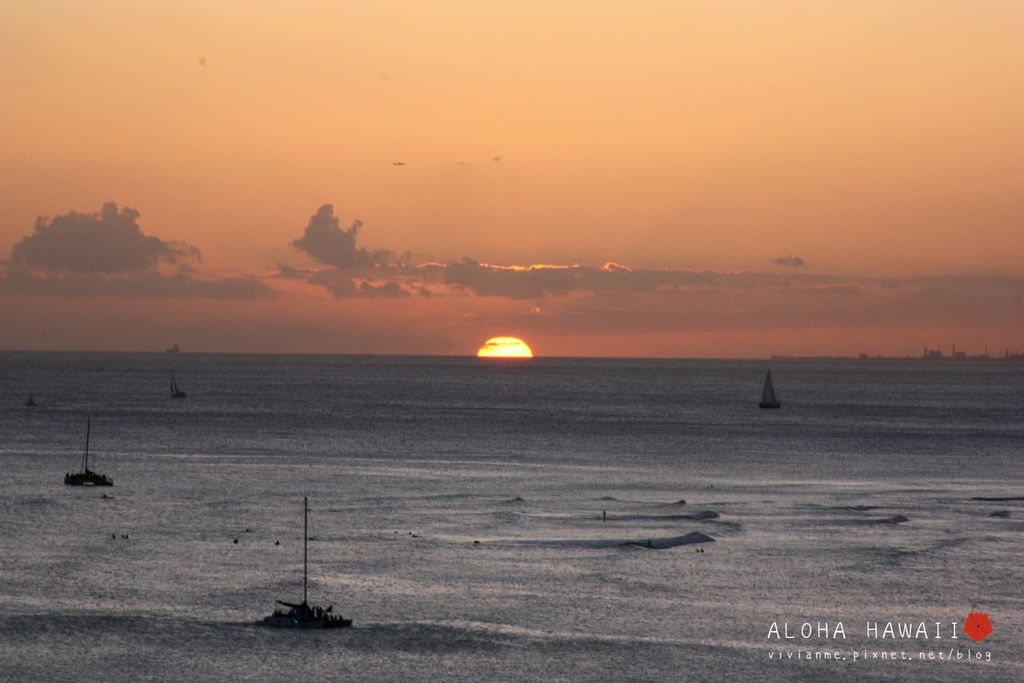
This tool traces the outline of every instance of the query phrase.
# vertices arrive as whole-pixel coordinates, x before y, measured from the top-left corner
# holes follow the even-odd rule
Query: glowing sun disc
[[[533,353],[529,346],[520,339],[513,337],[494,337],[486,341],[480,348],[477,353],[477,357],[482,358],[533,358]]]

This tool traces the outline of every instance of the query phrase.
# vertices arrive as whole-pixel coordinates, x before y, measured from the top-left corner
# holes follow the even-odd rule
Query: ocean
[[[527,681],[1024,680],[1024,364],[1000,361],[796,360],[749,361],[550,359],[495,361],[450,357],[314,356],[4,352],[0,365],[0,679],[14,681],[343,681]],[[257,625],[278,599],[299,602],[302,595],[303,496],[310,505],[309,599],[355,620],[352,629],[298,632]],[[88,417],[91,421],[90,467],[113,477],[112,488],[65,487],[62,476],[79,468]],[[993,633],[978,643],[963,631],[974,606],[990,620]],[[782,409],[758,410],[762,381],[770,366]],[[913,625],[913,637],[884,637],[886,623]],[[172,371],[188,398],[169,398]]]

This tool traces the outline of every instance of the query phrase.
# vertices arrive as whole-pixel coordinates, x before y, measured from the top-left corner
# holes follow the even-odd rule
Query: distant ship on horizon
[[[181,350],[177,344],[173,344],[173,345],[165,349],[165,353],[177,353],[181,352]]]

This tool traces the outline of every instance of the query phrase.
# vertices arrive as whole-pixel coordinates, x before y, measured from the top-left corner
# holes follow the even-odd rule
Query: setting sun
[[[520,339],[513,337],[496,337],[488,340],[482,345],[478,351],[477,356],[481,358],[533,358],[533,353],[529,346]]]

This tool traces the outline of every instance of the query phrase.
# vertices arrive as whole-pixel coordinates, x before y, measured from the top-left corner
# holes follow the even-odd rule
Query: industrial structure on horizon
[[[945,355],[942,351],[940,343],[933,350],[925,346],[922,354],[919,358],[930,360],[989,360],[994,358],[989,355],[987,345],[984,353],[973,356],[969,356],[963,351],[958,351],[955,343],[952,343],[952,350],[951,355]],[[1017,351],[1011,351],[1007,348],[1001,358],[1007,360],[1024,360],[1024,353]]]

